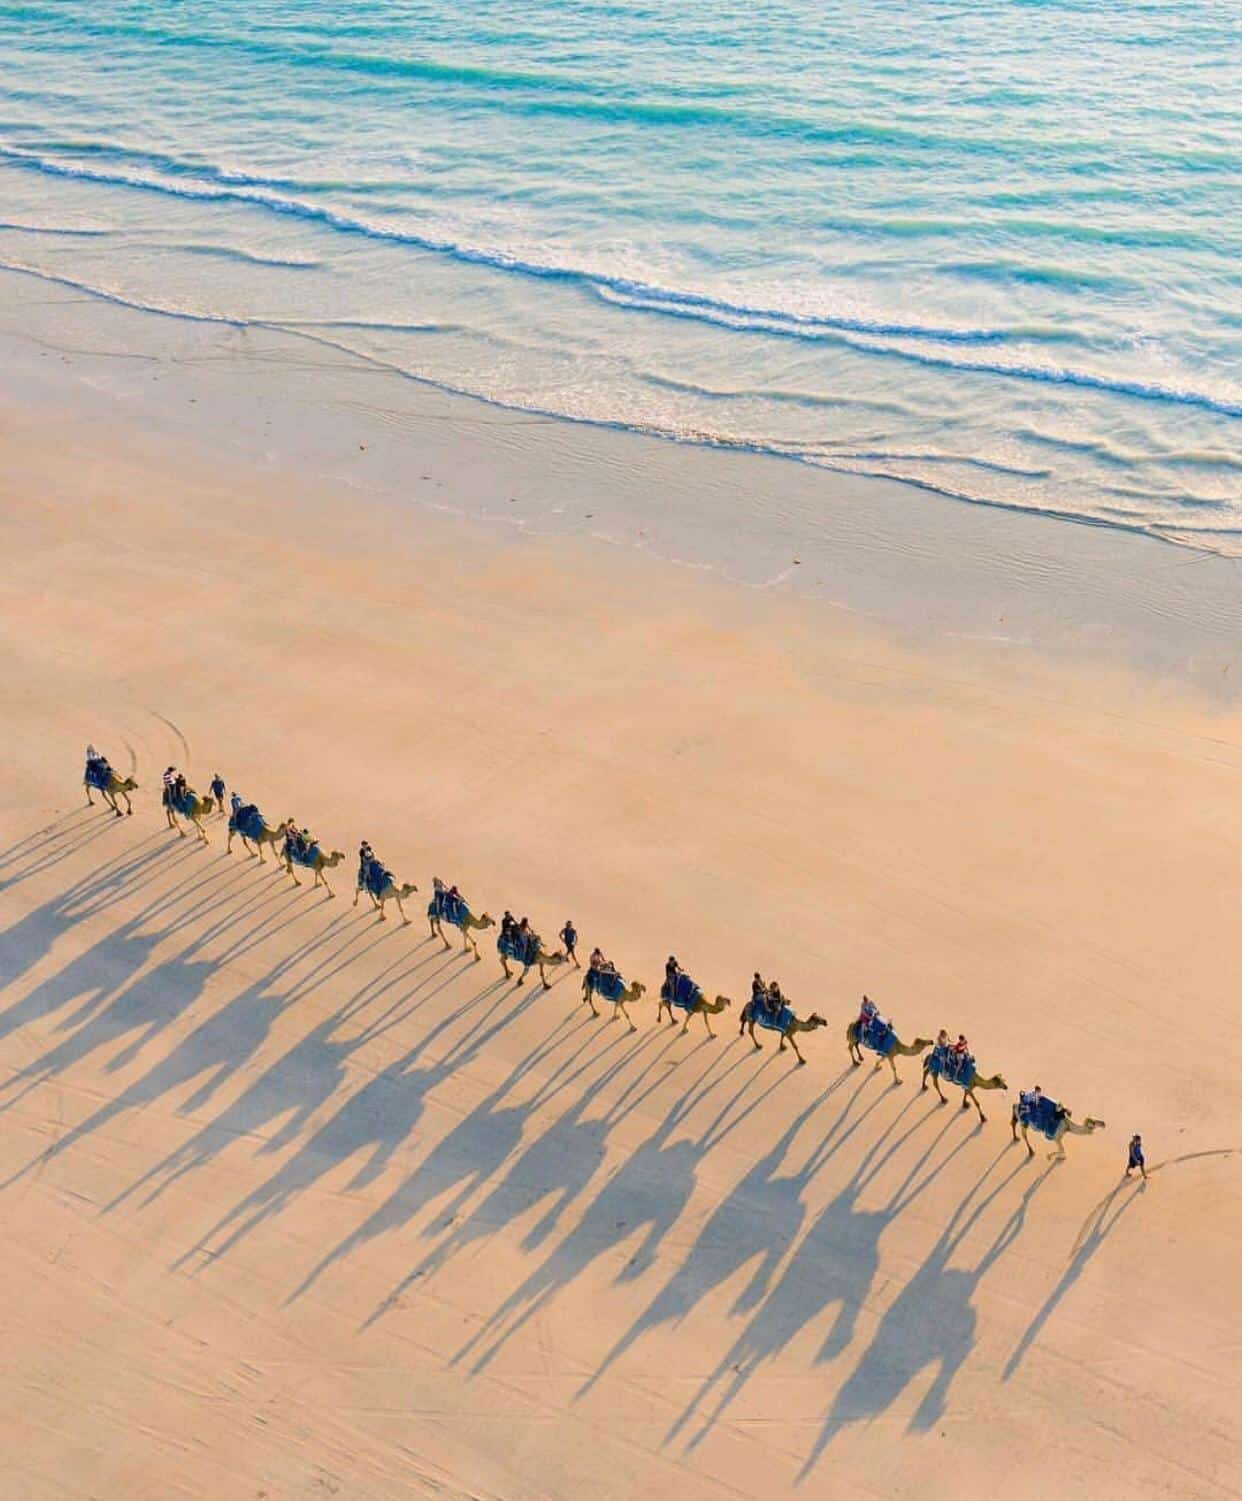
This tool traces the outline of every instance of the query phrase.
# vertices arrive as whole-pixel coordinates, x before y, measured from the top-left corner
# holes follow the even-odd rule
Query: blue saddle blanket
[[[229,830],[252,840],[258,840],[262,835],[265,826],[263,816],[255,804],[240,806],[235,814],[229,817]]]
[[[862,1029],[860,1039],[862,1045],[883,1055],[889,1054],[893,1049],[896,1040],[892,1023],[879,1017],[871,1017]]]
[[[537,934],[532,932],[525,935],[516,932],[508,935],[502,933],[497,940],[497,949],[500,954],[509,959],[527,966],[534,964],[540,948],[541,941]]]
[[[616,1002],[622,998],[625,987],[623,977],[615,972],[590,968],[587,973],[587,981],[589,989],[607,1001]]]
[[[975,1074],[975,1058],[968,1053],[960,1056],[954,1055],[950,1047],[937,1045],[928,1056],[927,1071],[934,1076],[964,1088],[968,1087]]]
[[[792,1007],[784,1006],[775,1014],[764,1003],[752,1001],[747,1006],[747,1019],[759,1027],[784,1033],[795,1019]]]
[[[307,867],[313,867],[321,854],[319,844],[315,842],[304,848],[287,839],[285,843],[285,855],[292,863]]]
[[[428,916],[437,920],[446,921],[455,926],[464,927],[469,911],[467,903],[460,898],[452,898],[447,891],[442,890],[435,892],[428,906]]]
[[[390,872],[376,860],[370,860],[367,865],[364,883],[366,890],[372,895],[378,899],[387,888],[390,883],[395,884]]]
[[[1019,1094],[1017,1109],[1019,1121],[1031,1129],[1037,1130],[1049,1139],[1054,1139],[1062,1117],[1061,1107],[1055,1101],[1046,1096],[1041,1096],[1037,1099],[1026,1093]]]
[[[698,1002],[702,995],[701,989],[687,974],[679,973],[676,977],[674,990],[672,994],[667,979],[661,986],[661,997],[665,1002],[679,1008],[688,1010]]]
[[[173,797],[170,792],[170,804],[174,811],[186,817],[190,816],[193,806],[193,801],[196,795],[192,789],[187,788],[185,792],[179,797]]]
[[[85,768],[84,781],[89,786],[101,790],[107,790],[111,773],[111,769],[106,761],[88,761]]]

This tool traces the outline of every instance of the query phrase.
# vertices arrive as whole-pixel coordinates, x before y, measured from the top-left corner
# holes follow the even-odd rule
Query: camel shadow
[[[87,808],[82,808],[83,818],[79,819],[76,813],[67,815],[9,846],[0,856],[0,893],[46,872],[107,835],[117,822],[109,810],[107,819],[100,819]]]
[[[311,961],[337,937],[345,918],[337,918],[324,932],[292,954],[278,961],[260,978],[207,1017],[150,1070],[78,1124],[8,1182],[57,1157],[128,1110],[143,1108],[207,1075],[191,1097],[182,1103],[178,1113],[187,1114],[206,1105],[230,1076],[258,1051],[279,1015],[350,962],[344,958],[332,968],[319,968],[278,995],[274,988],[299,967]],[[169,988],[185,981],[182,973],[170,974],[167,964],[158,967],[151,980]],[[351,935],[323,963],[329,964],[357,942]],[[268,919],[241,941],[247,945],[264,937]],[[215,939],[231,931],[226,921],[211,933]],[[274,892],[268,900],[278,902],[282,894]],[[108,1067],[117,1067],[124,1058],[124,1053]],[[175,969],[184,971],[184,964],[174,960]],[[129,1195],[126,1190],[109,1208]],[[194,965],[196,979],[203,966]]]
[[[564,1017],[550,1038],[541,1041],[512,1068],[504,1080],[439,1140],[391,1196],[320,1260],[287,1299],[290,1303],[310,1288],[329,1267],[369,1241],[405,1226],[420,1210],[457,1190],[438,1217],[442,1224],[453,1224],[471,1195],[483,1186],[518,1148],[525,1123],[530,1114],[565,1089],[598,1061],[598,1057],[582,1062],[594,1042],[594,1035]],[[519,1103],[504,1103],[530,1071],[554,1056],[559,1049],[577,1037],[577,1046],[553,1068],[531,1097]]]
[[[457,1222],[455,1211],[446,1211],[422,1232],[425,1239],[440,1233],[440,1243],[386,1296],[363,1324],[366,1329],[398,1304],[407,1288],[420,1278],[433,1276],[458,1254],[528,1214],[537,1204],[546,1203],[543,1214],[521,1241],[523,1250],[534,1250],[552,1234],[564,1213],[584,1192],[604,1159],[606,1135],[642,1097],[637,1088],[656,1066],[661,1055],[657,1051],[604,1115],[586,1119],[586,1111],[607,1087],[659,1040],[657,1034],[648,1033],[625,1055],[612,1061],[588,1082],[562,1115],[519,1151],[502,1177],[464,1221]],[[592,1069],[628,1040],[628,1033],[612,1042],[587,1065]],[[571,1082],[563,1077],[541,1093],[538,1103],[546,1103]]]
[[[342,1104],[265,1183],[250,1192],[172,1265],[175,1271],[194,1261],[209,1262],[219,1260],[342,1163],[366,1153],[346,1189],[358,1191],[374,1181],[419,1124],[428,1094],[470,1061],[534,1002],[532,997],[483,1026],[473,1025],[437,1063],[419,1064],[418,1060],[432,1045],[442,1028],[433,1029],[402,1057],[369,1080]],[[312,1099],[326,1100],[344,1078],[347,1059],[378,1035],[373,1027],[341,1040],[331,1036],[340,1022],[335,1017],[298,1045],[200,1137],[208,1140],[222,1132],[232,1139],[242,1123],[251,1131],[256,1110],[266,1111],[268,1117],[293,1114],[285,1128],[265,1144],[264,1151],[274,1151],[295,1138],[309,1118]],[[496,986],[489,983],[441,1025],[464,1019],[481,1007]],[[201,1162],[204,1141],[197,1141],[175,1155]],[[310,1091],[298,1075],[298,1068],[309,1064],[316,1074]]]
[[[67,890],[20,917],[0,934],[0,968],[6,990],[15,986],[53,950],[57,942],[81,922],[100,913],[141,878],[168,873],[186,858],[189,852],[174,852],[162,846],[143,851],[142,847],[121,854],[73,884]],[[60,972],[65,982],[58,976],[46,981],[28,996],[0,1013],[0,1039],[28,1022],[50,1014],[78,994],[113,988],[116,980],[101,986],[98,975],[87,974],[83,955]],[[132,932],[159,909],[161,898],[149,903],[141,915],[125,924],[122,931]],[[105,952],[103,943],[95,945],[96,961]],[[101,973],[108,974],[110,965],[103,963]]]
[[[740,1055],[713,1080],[715,1069],[728,1056],[726,1051],[715,1050],[707,1068],[683,1098],[674,1102],[650,1136],[625,1157],[582,1214],[582,1218],[514,1292],[510,1294],[452,1360],[455,1366],[474,1354],[469,1370],[475,1375],[485,1369],[508,1342],[555,1297],[585,1273],[591,1265],[638,1237],[638,1244],[614,1278],[616,1284],[637,1280],[651,1265],[662,1240],[681,1215],[696,1185],[698,1162],[737,1129],[759,1101],[736,1113],[737,1102],[761,1079],[762,1069],[752,1072],[696,1137],[677,1134],[694,1109],[750,1058]],[[602,1152],[602,1133],[591,1130],[583,1143],[587,1153],[578,1160],[594,1168],[593,1149]],[[769,1086],[769,1093],[780,1086],[779,1078]],[[711,1044],[706,1037],[695,1051]]]
[[[762,1365],[776,1357],[824,1310],[836,1306],[835,1318],[816,1355],[816,1364],[836,1358],[852,1342],[857,1317],[872,1287],[879,1265],[879,1243],[884,1231],[918,1200],[954,1157],[974,1140],[969,1134],[927,1172],[921,1170],[954,1125],[950,1118],[878,1209],[863,1210],[858,1207],[860,1197],[917,1134],[938,1117],[935,1108],[925,1109],[902,1130],[904,1118],[921,1103],[921,1095],[909,1099],[864,1153],[845,1184],[822,1209],[796,1247],[774,1285],[754,1279],[735,1303],[734,1313],[756,1311],[668,1433],[665,1442],[674,1441],[701,1410],[710,1392],[719,1388],[718,1399],[685,1447],[697,1448]],[[813,1177],[858,1134],[871,1115],[893,1097],[887,1090],[877,1095],[851,1122],[849,1116],[867,1088],[868,1078],[860,1078],[856,1089],[799,1172],[787,1176],[786,1212],[790,1219],[785,1244],[795,1244],[805,1213],[803,1196]]]
[[[866,1350],[836,1396],[813,1447],[799,1472],[798,1481],[807,1479],[836,1435],[849,1425],[871,1420],[887,1410],[922,1372],[932,1370],[936,1375],[906,1426],[910,1433],[929,1431],[943,1416],[952,1384],[974,1347],[978,1317],[972,1301],[983,1279],[1021,1236],[1032,1199],[1056,1166],[1051,1164],[1026,1187],[1018,1203],[971,1268],[951,1266],[950,1262],[980,1218],[1014,1180],[1026,1173],[1026,1161],[1018,1163],[983,1197],[972,1203],[1009,1149],[1003,1147],[961,1201],[927,1257],[886,1310]]]
[[[231,955],[239,955],[286,926],[281,908],[260,917],[248,900],[247,891],[226,898],[204,930],[178,953],[145,970],[156,948],[211,898],[200,888],[192,894],[173,897],[170,904],[187,909],[159,927],[147,927],[161,905],[155,902],[83,954],[45,986],[38,987],[23,1004],[24,1020],[59,1008],[81,995],[81,982],[96,983],[100,972],[111,975],[111,984],[86,993],[87,998],[57,1028],[67,1035],[4,1082],[2,1089],[9,1094],[0,1109],[9,1110],[32,1090],[115,1042],[125,1045],[108,1060],[107,1071],[116,1071],[130,1063],[156,1035],[196,1003],[219,962],[205,953],[216,941],[227,939]],[[258,903],[259,908],[283,902],[276,892]]]

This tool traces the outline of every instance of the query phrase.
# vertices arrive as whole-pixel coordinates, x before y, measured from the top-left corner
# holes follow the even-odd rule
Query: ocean
[[[829,470],[893,477],[964,501],[1050,512],[1242,556],[1240,94],[1237,7],[1214,0],[907,0],[739,0],[629,3],[258,0],[62,0],[0,6],[0,265],[175,317],[271,327],[350,352],[395,372],[522,410],[637,429],[677,440],[775,453]]]

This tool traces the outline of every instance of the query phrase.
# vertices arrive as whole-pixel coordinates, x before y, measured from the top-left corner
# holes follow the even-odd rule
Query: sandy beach
[[[1235,1015],[1242,830],[1238,564],[1141,538],[815,474],[790,463],[690,448],[483,407],[275,337],[166,323],[9,275],[1,279],[0,664],[8,773],[0,790],[0,1266],[4,1291],[2,1494],[7,1498],[484,1498],[541,1501],[597,1496],[1238,1497],[1242,1156]],[[566,918],[647,989],[635,1033],[588,1014],[572,967],[518,989],[502,977],[489,933],[479,963],[430,939],[422,912],[433,876],[458,883],[477,911],[525,913],[550,942]],[[202,791],[215,771],[274,821],[292,815],[343,855],[330,898],[242,855],[212,818],[205,848],[165,829],[157,783],[172,762]],[[849,1066],[843,1033],[866,990],[907,1039],[960,1031],[1009,1089],[981,1095],[988,1121],[920,1089],[916,1058],[890,1076]],[[756,968],[827,1026],[799,1038],[807,1063],[738,1037],[737,1014]],[[1106,1129],[1070,1140],[1064,1165],[1010,1142],[1009,1104],[1035,1083]],[[655,1024],[655,992],[668,953],[732,1008],[683,1035]],[[408,928],[350,904],[359,839],[418,888]],[[88,740],[138,780],[132,819],[86,807],[79,782]],[[773,531],[713,542],[705,498],[728,486],[772,497]],[[822,486],[826,530],[805,556],[780,529],[782,487]],[[1147,1142],[1149,1184],[1121,1178],[1134,1130]]]

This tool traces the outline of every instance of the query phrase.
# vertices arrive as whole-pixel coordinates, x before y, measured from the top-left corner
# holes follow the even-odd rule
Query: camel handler
[[[1146,1172],[1141,1136],[1136,1132],[1130,1139],[1128,1150],[1128,1161],[1125,1173],[1127,1179],[1131,1177],[1133,1171],[1137,1168],[1145,1182],[1148,1176]]]

